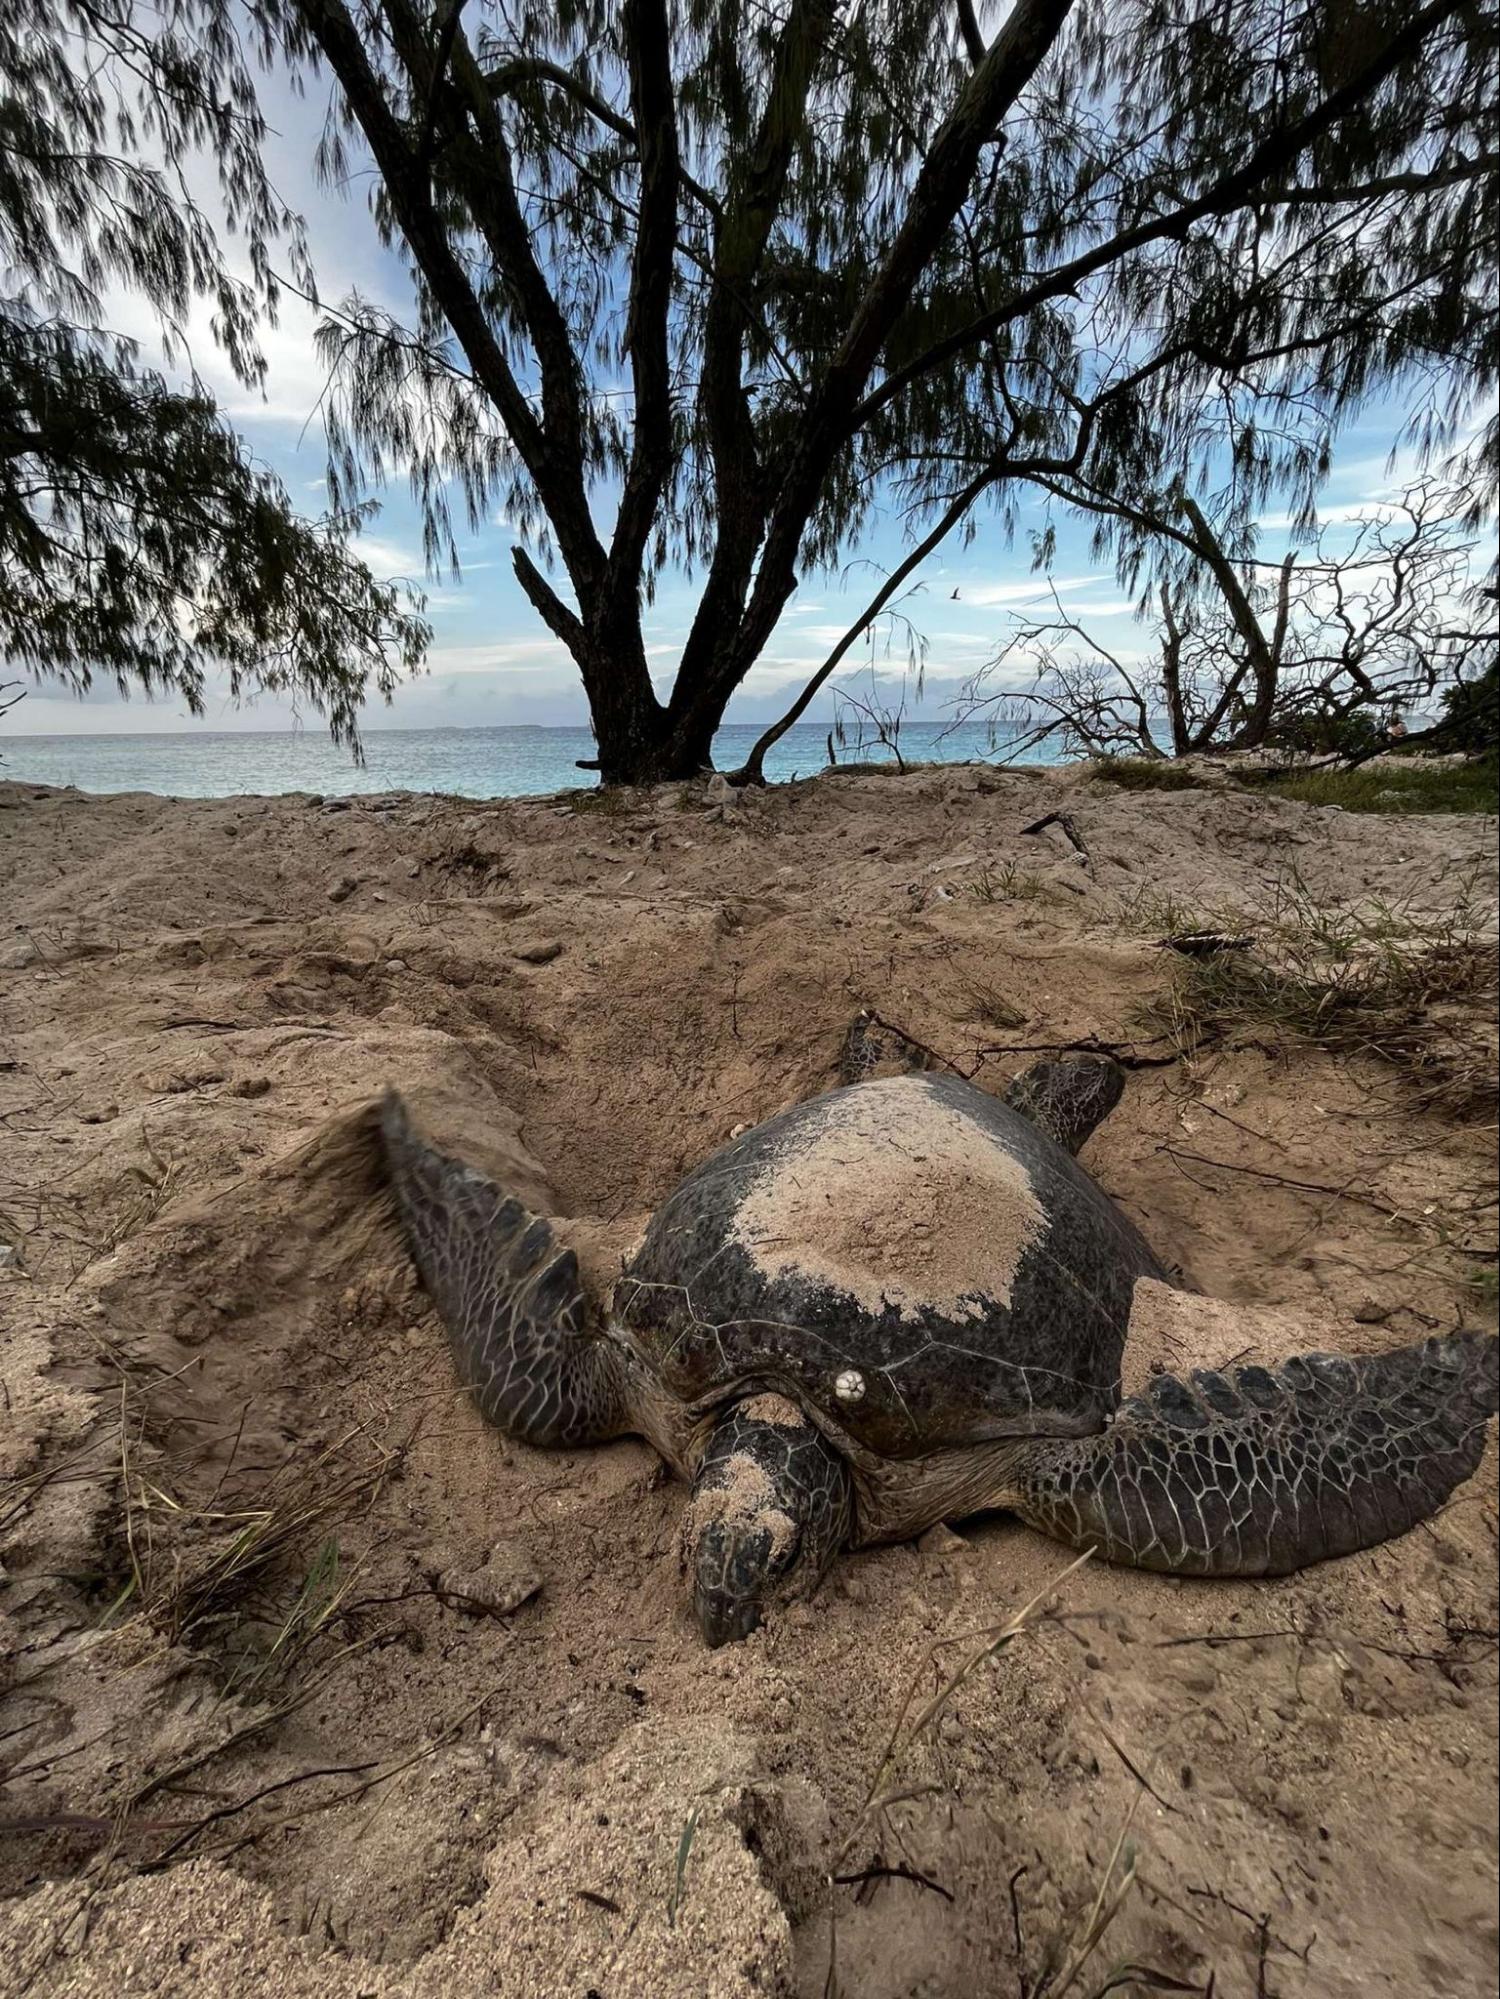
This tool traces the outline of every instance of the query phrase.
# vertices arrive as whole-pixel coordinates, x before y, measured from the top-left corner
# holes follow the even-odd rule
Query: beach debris
[[[939,1521],[918,1538],[916,1545],[919,1553],[927,1559],[940,1559],[969,1552],[971,1544],[945,1522]]]
[[[1089,848],[1071,815],[1065,812],[1053,811],[1020,829],[1023,836],[1039,836],[1054,825],[1058,827],[1081,858],[1086,862],[1090,859]]]
[[[1192,958],[1206,958],[1224,952],[1250,949],[1254,941],[1251,936],[1210,931],[1177,933],[1158,940],[1157,948],[1171,950]]]
[[[1372,1298],[1367,1298],[1354,1308],[1353,1317],[1358,1324],[1382,1324],[1389,1320],[1392,1315],[1392,1307]]]

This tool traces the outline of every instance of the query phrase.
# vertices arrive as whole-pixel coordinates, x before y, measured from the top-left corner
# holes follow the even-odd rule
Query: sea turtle
[[[941,1520],[1006,1508],[1046,1533],[1119,1562],[1176,1573],[1274,1575],[1381,1541],[1428,1517],[1477,1466],[1497,1397],[1496,1340],[1462,1333],[1358,1360],[1311,1353],[1281,1365],[1156,1377],[1145,1395],[1121,1403],[1121,1362],[1137,1280],[1171,1281],[1144,1239],[1072,1156],[1121,1095],[1122,1073],[1106,1060],[1039,1063],[999,1098],[956,1077],[932,1072],[864,1081],[823,1094],[742,1133],[687,1176],[661,1207],[609,1298],[592,1297],[555,1225],[419,1135],[399,1097],[388,1093],[380,1119],[389,1178],[419,1272],[446,1326],[459,1373],[487,1419],[534,1446],[576,1446],[639,1433],[692,1488],[683,1544],[699,1625],[710,1646],[748,1634],[767,1606],[812,1590],[841,1548],[912,1537]]]

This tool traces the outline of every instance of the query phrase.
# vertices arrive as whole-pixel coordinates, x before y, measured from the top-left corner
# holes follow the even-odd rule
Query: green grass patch
[[[1108,783],[1122,789],[1137,791],[1183,791],[1206,788],[1202,778],[1182,765],[1166,759],[1107,757],[1092,762],[1089,774],[1093,780]]]
[[[1328,939],[1284,933],[1267,941],[1277,956],[1269,960],[1254,952],[1229,952],[1184,962],[1170,991],[1146,1005],[1144,1020],[1173,1034],[1185,1052],[1225,1033],[1309,1042],[1335,1055],[1372,1057],[1399,1072],[1422,1103],[1463,1121],[1492,1115],[1497,1082],[1495,1047],[1489,1028],[1500,989],[1500,963],[1493,945],[1452,937],[1434,937],[1415,945],[1371,927],[1363,950],[1345,953],[1329,949]]]
[[[983,866],[964,886],[966,892],[977,900],[989,903],[1015,900],[1057,903],[1065,900],[1063,893],[1042,877],[1026,871],[1015,861],[1007,861],[994,866]]]
[[[1497,785],[1500,781],[1500,760],[1494,754],[1460,763],[1412,761],[1400,763],[1367,764],[1351,771],[1328,770],[1273,779],[1255,787],[1257,791],[1313,805],[1336,806],[1351,812],[1406,814],[1494,813],[1497,809]]]

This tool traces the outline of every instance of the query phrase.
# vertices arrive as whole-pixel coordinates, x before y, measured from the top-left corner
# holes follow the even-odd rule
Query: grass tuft
[[[132,1603],[153,1629],[170,1644],[211,1645],[222,1657],[233,1658],[229,1683],[242,1691],[285,1678],[338,1617],[358,1576],[358,1565],[345,1566],[334,1528],[368,1510],[401,1462],[402,1450],[376,1446],[360,1425],[326,1446],[293,1458],[243,1497],[194,1502],[146,1476],[136,1463],[129,1414],[121,1407],[123,1525],[129,1575],[111,1607],[112,1614]]]
[[[1104,757],[1092,761],[1088,774],[1093,781],[1108,783],[1125,790],[1176,792],[1208,788],[1201,776],[1180,764],[1167,759],[1116,757]]]
[[[1134,890],[1120,901],[1116,922],[1121,928],[1160,940],[1172,936],[1236,931],[1244,921],[1241,914],[1227,907],[1217,908],[1206,902],[1182,898],[1171,891],[1145,885]]]
[[[633,790],[625,787],[601,785],[593,788],[580,789],[567,795],[567,802],[574,815],[597,815],[609,818],[627,817],[638,802]]]
[[[1339,1056],[1368,1056],[1396,1068],[1424,1105],[1461,1119],[1490,1113],[1497,1085],[1496,1044],[1491,1029],[1500,982],[1500,961],[1494,944],[1455,937],[1411,940],[1370,929],[1359,949],[1330,950],[1326,939],[1307,933],[1284,933],[1272,942],[1273,957],[1254,952],[1229,952],[1184,961],[1172,989],[1146,1008],[1148,1021],[1171,1032],[1185,1051],[1224,1031],[1281,1034],[1309,1042]]]
[[[1326,770],[1268,780],[1256,791],[1308,804],[1363,813],[1420,814],[1496,813],[1500,764],[1493,754],[1464,762],[1388,760],[1346,771]]]
[[[997,987],[974,980],[964,989],[964,1019],[999,1030],[1010,1030],[1023,1026],[1028,1017],[1026,1010],[1015,1004]]]
[[[675,1855],[673,1884],[667,1907],[668,1925],[674,1929],[684,1895],[687,1865],[694,1841],[701,1809],[698,1803],[691,1808],[682,1828]]]
[[[983,866],[964,886],[965,892],[977,900],[988,903],[1011,901],[1057,902],[1064,899],[1054,885],[1042,877],[1026,871],[1013,859],[991,866]]]

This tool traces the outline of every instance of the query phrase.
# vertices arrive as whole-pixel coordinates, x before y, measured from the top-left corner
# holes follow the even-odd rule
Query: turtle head
[[[795,1404],[774,1395],[760,1395],[733,1406],[722,1416],[711,1435],[697,1474],[685,1529],[684,1557],[692,1569],[695,1613],[706,1642],[713,1647],[745,1637],[760,1624],[765,1606],[810,1593],[850,1535],[854,1514],[852,1485],[846,1464]]]

